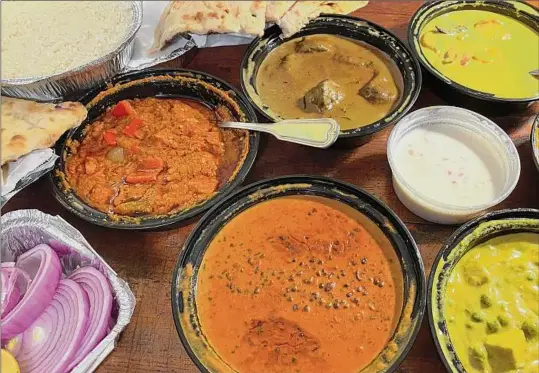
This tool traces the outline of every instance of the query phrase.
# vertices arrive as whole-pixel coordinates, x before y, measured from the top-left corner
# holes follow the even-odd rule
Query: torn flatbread
[[[87,109],[79,102],[66,102],[58,104],[43,103],[7,97],[1,97],[1,165],[14,160],[34,150],[51,147],[65,131],[79,125],[87,117]]]
[[[288,37],[298,32],[311,20],[323,13],[332,14],[348,14],[367,5],[369,1],[296,1],[295,3],[284,15],[277,23],[281,28],[284,38]]]
[[[255,1],[231,1],[233,12],[236,12],[237,18],[240,28],[239,32],[243,34],[260,36],[264,34],[265,25],[266,19],[265,15],[266,13],[267,1],[262,1],[259,0]]]
[[[266,11],[266,22],[276,22],[293,6],[296,1],[268,1]]]
[[[170,41],[179,35],[187,33],[199,34],[202,35],[212,33],[236,33],[240,32],[241,28],[237,18],[237,11],[238,7],[234,5],[232,1],[171,1],[164,10],[159,22],[154,33],[154,40],[151,51],[160,50]]]
[[[265,26],[265,18],[267,2],[259,0],[255,1],[171,1],[164,10],[154,33],[154,41],[150,52],[160,50],[170,41],[179,35],[188,33],[204,35],[214,33],[241,33],[251,35],[263,35]]]

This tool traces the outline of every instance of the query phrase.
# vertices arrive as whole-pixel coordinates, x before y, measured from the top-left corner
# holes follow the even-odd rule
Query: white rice
[[[111,52],[121,44],[127,33],[132,20],[132,11],[129,2],[125,1],[1,1],[1,79],[48,76],[79,67]]]

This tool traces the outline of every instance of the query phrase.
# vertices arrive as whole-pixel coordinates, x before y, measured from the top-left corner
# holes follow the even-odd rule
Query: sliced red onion
[[[113,298],[108,280],[102,273],[93,267],[82,267],[73,272],[68,278],[79,284],[88,295],[90,308],[90,313],[87,331],[73,360],[67,369],[69,371],[82,361],[91,350],[105,337],[109,320],[111,316]]]
[[[25,271],[29,276],[32,281],[25,295],[16,305],[2,320],[2,341],[8,340],[25,331],[42,313],[52,300],[59,282],[61,274],[61,265],[57,254],[47,245],[41,244],[21,255],[17,260],[15,267]]]
[[[86,292],[75,281],[68,279],[62,279],[59,283],[55,294],[49,305],[34,323],[23,333],[8,343],[6,347],[12,351],[20,366],[22,373],[65,373],[80,345],[87,329],[89,317],[89,301]]]
[[[16,263],[2,263],[1,270],[1,280],[2,282],[1,286],[0,317],[2,319],[16,306],[19,301],[25,294],[31,282],[30,276],[23,270],[14,266]]]

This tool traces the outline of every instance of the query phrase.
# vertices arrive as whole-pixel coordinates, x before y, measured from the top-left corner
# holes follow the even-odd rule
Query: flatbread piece
[[[58,104],[44,103],[39,103],[32,101],[6,97],[1,97],[1,165],[14,160],[34,150],[51,147],[65,131],[79,125],[87,117],[87,109],[79,102],[66,102]]]
[[[260,36],[264,34],[266,16],[265,18],[267,2],[258,0],[256,1],[230,1],[234,4],[232,7],[233,11],[237,10],[237,21],[241,27],[239,32],[243,34]]]
[[[204,35],[210,33],[237,33],[241,31],[241,26],[236,17],[238,7],[234,5],[232,1],[171,1],[164,10],[154,34],[154,40],[151,51],[160,50],[171,40],[180,34],[189,33]]]
[[[296,1],[268,1],[266,11],[266,22],[276,22],[293,6]]]
[[[162,49],[172,39],[181,34],[191,33],[203,35],[213,33],[241,33],[251,35],[263,35],[265,26],[266,1],[171,1],[165,9],[156,28],[154,35],[154,41],[150,52]]]
[[[369,1],[296,1],[294,4],[277,23],[281,28],[283,35],[285,38],[290,36],[301,30],[308,22],[323,13],[332,14],[348,14],[367,5]]]

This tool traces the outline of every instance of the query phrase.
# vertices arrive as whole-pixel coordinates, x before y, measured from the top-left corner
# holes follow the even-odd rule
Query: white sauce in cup
[[[442,124],[420,127],[412,129],[401,138],[395,150],[395,164],[405,181],[414,189],[425,196],[445,204],[464,207],[488,203],[495,199],[501,193],[504,183],[503,166],[494,148],[485,139],[473,132],[461,127]]]
[[[457,224],[467,221],[485,210],[503,201],[514,190],[520,175],[520,161],[517,150],[509,136],[492,121],[474,112],[456,107],[439,106],[420,109],[404,117],[394,128],[389,138],[387,152],[393,176],[393,184],[396,195],[407,208],[417,215],[429,221],[442,224]]]

